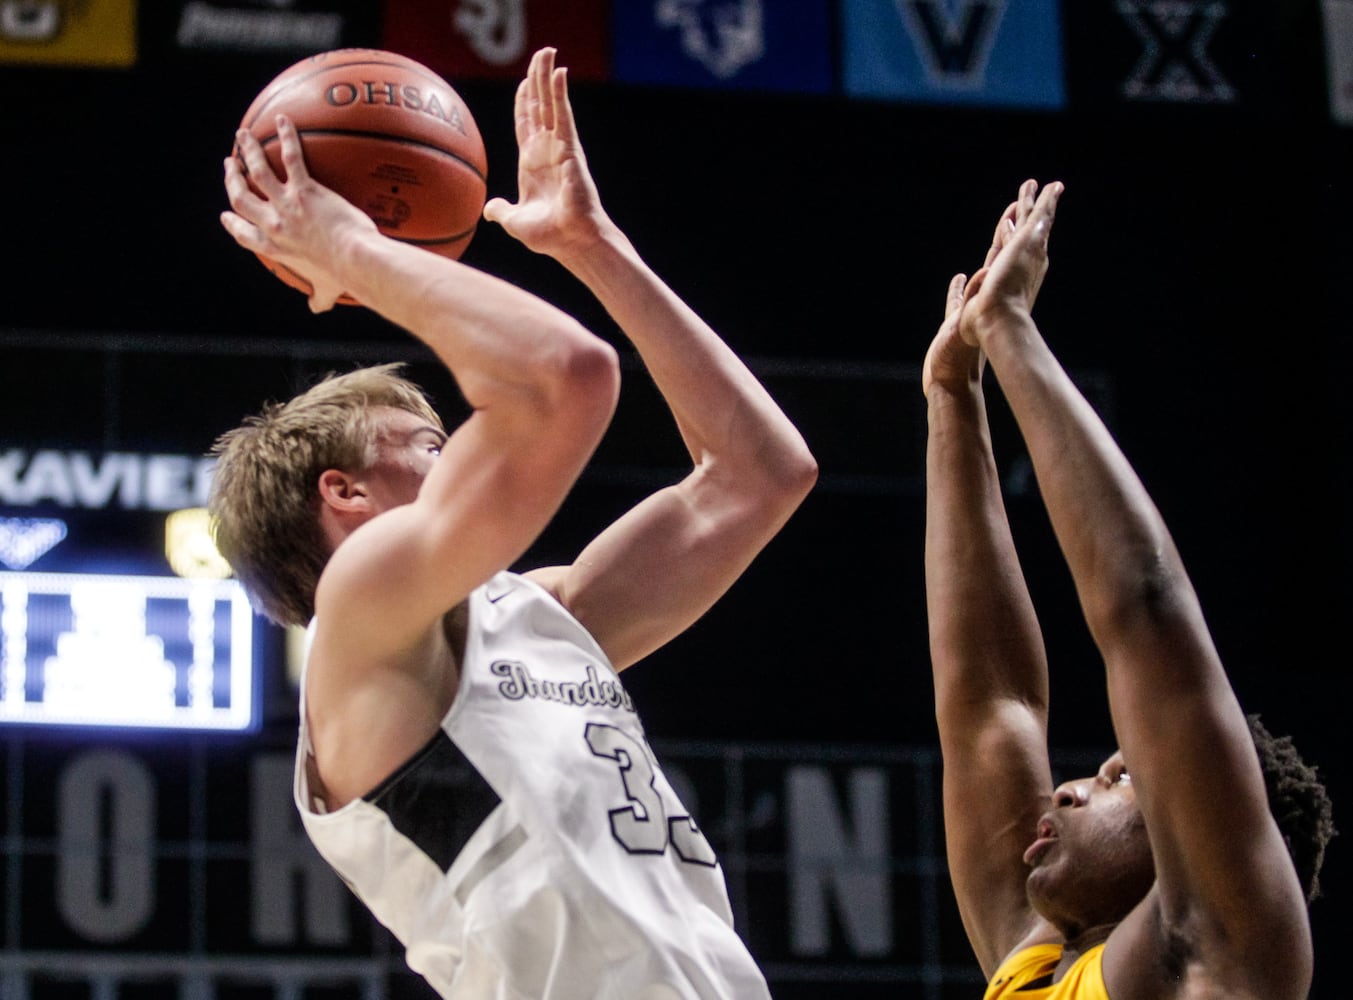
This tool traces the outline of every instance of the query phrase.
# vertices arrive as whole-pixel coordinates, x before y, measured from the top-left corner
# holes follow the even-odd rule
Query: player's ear
[[[366,507],[369,499],[365,483],[356,476],[338,469],[327,469],[319,475],[318,490],[322,504],[328,506],[341,513],[355,512]]]

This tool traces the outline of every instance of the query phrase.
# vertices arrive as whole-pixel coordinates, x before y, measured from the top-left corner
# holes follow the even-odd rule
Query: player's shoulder
[[[1270,941],[1242,943],[1219,931],[1216,921],[1192,907],[1174,919],[1166,919],[1158,886],[1110,933],[1103,955],[1103,978],[1109,996],[1117,1000],[1165,1000],[1202,996],[1250,1000],[1298,1000],[1305,997],[1311,967],[1299,946],[1293,948],[1280,928],[1273,925]]]

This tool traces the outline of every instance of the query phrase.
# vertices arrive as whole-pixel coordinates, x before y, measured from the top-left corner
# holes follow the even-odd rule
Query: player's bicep
[[[601,644],[618,670],[625,668],[674,638],[704,614],[732,585],[783,522],[760,517],[756,504],[726,492],[703,489],[694,477],[649,496],[598,535],[557,579],[555,590],[561,600]]]
[[[1124,757],[1151,840],[1164,919],[1181,919],[1201,911],[1209,914],[1207,925],[1226,928],[1228,937],[1237,941],[1262,939],[1287,903],[1295,883],[1285,848],[1270,811],[1264,780],[1247,722],[1210,643],[1186,642],[1153,645],[1139,642],[1127,657],[1109,657],[1111,707]],[[1153,677],[1152,671],[1174,660],[1176,667]]]

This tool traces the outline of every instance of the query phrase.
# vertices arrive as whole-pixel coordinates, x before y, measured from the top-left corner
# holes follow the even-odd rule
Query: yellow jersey
[[[1051,978],[1062,956],[1062,945],[1039,945],[1024,949],[1010,956],[997,970],[986,990],[983,1000],[1109,1000],[1103,977],[1102,964],[1104,946],[1100,944],[1090,949],[1078,959],[1059,982],[1052,983]]]

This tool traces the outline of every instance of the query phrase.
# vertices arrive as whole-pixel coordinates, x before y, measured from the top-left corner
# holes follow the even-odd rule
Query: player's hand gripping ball
[[[480,131],[466,104],[445,79],[412,59],[384,50],[345,48],[308,57],[283,71],[257,95],[240,123],[258,139],[275,173],[285,177],[275,122],[278,113],[286,113],[297,129],[310,175],[366,212],[384,235],[454,259],[463,253],[475,232],[486,198],[486,153]],[[259,259],[281,280],[309,295],[310,283],[281,264],[260,254]],[[345,295],[338,301],[353,305],[355,300]]]

